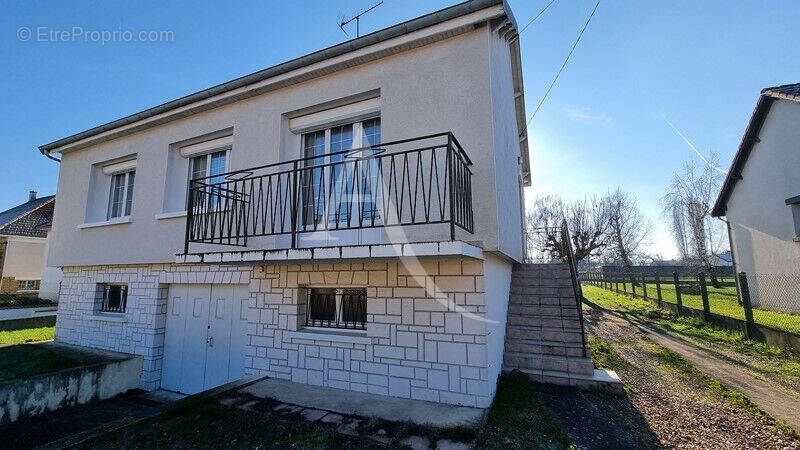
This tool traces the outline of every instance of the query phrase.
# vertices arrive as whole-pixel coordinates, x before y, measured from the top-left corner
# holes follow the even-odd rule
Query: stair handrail
[[[586,348],[586,340],[584,323],[582,311],[582,300],[583,296],[580,281],[578,277],[574,252],[571,239],[566,220],[563,220],[561,226],[561,232],[562,248],[566,250],[563,257],[569,268],[570,272],[570,276],[573,286],[573,291],[575,295],[576,305],[580,324],[582,341],[581,345],[583,357],[587,357]]]

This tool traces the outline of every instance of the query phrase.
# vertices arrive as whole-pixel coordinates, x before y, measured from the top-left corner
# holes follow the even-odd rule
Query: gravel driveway
[[[800,440],[780,427],[769,417],[755,415],[727,399],[715,394],[704,382],[678,370],[657,356],[660,347],[648,339],[632,324],[598,309],[585,310],[588,332],[612,345],[624,361],[616,370],[626,387],[627,396],[588,393],[589,400],[608,417],[635,438],[643,448],[716,448],[723,449],[746,448],[800,448]]]

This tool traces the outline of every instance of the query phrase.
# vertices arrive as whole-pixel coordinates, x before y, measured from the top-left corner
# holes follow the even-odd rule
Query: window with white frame
[[[228,150],[223,150],[210,153],[191,157],[189,167],[189,181],[198,179],[202,179],[201,182],[209,185],[224,181],[223,175],[227,170],[227,166]],[[215,195],[211,195],[209,200],[216,204],[219,200]],[[216,193],[213,189],[209,188],[209,194],[219,194],[218,189]]]
[[[99,307],[99,312],[121,313],[125,312],[127,304],[128,286],[124,284],[100,284],[99,289],[101,292],[101,299]]]
[[[18,283],[18,291],[35,291],[39,289],[39,280],[20,280]]]
[[[334,228],[340,225],[356,226],[367,221],[372,222],[378,218],[378,206],[380,202],[380,167],[377,159],[348,159],[347,150],[374,147],[381,143],[381,118],[377,117],[369,119],[303,134],[303,157],[312,159],[305,160],[304,166],[313,168],[303,172],[301,197],[302,207],[300,211],[302,224],[311,227],[327,224]],[[372,155],[368,152],[360,152],[359,158]]]
[[[310,327],[338,328],[366,330],[367,312],[366,288],[308,288],[307,293],[306,325]]]
[[[126,217],[131,215],[133,196],[133,192],[135,177],[135,170],[131,170],[126,172],[111,175],[111,185],[109,197],[109,202],[107,218],[109,219],[121,217]]]

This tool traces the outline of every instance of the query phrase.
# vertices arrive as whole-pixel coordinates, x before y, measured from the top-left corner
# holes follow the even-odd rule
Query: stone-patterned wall
[[[397,259],[367,262],[298,264],[274,264],[261,266],[171,265],[65,267],[57,323],[56,339],[62,342],[143,356],[141,388],[154,389],[160,386],[169,283],[250,284],[250,296],[246,371],[300,382],[415,399],[483,407],[490,405],[495,380],[488,380],[483,261],[453,258],[402,262]],[[308,340],[292,337],[292,333],[303,329],[305,318],[305,288],[322,286],[349,287],[367,287],[368,322],[365,343],[350,343],[327,339]],[[128,283],[127,307],[124,316],[109,318],[96,312],[100,302],[98,283]]]
[[[2,277],[0,280],[0,294],[12,294],[17,292],[19,285],[19,281],[12,277]]]
[[[134,266],[99,266],[67,267],[63,268],[63,278],[56,327],[56,340],[65,343],[143,356],[141,384],[142,389],[154,389],[160,387],[168,289],[169,283],[249,283],[251,271],[250,267],[152,265]],[[98,283],[128,283],[127,307],[124,315],[101,316],[96,313],[102,297],[98,290]]]
[[[258,373],[299,382],[401,397],[481,407],[489,407],[494,380],[488,380],[484,290],[482,261],[468,259],[440,259],[409,262],[408,266],[397,260],[337,264],[269,265],[255,268],[251,282],[251,312],[248,327],[250,343],[246,364],[247,373]],[[304,286],[366,286],[368,301],[367,335],[372,343],[351,343],[320,339],[309,340],[296,337],[291,333],[303,327],[305,313]]]

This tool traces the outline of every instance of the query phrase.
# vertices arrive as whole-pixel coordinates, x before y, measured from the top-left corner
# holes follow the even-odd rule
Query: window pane
[[[191,159],[190,176],[190,180],[193,179],[203,178],[207,176],[206,173],[207,155],[201,155],[203,156],[198,156]]]
[[[336,312],[335,289],[329,289],[311,288],[309,292],[308,313],[308,325],[315,326],[330,326],[336,323]]]
[[[127,190],[126,194],[125,215],[128,216],[131,214],[133,196],[133,192],[135,175],[135,171],[127,173]]]
[[[122,216],[122,211],[125,185],[124,187],[124,178],[126,174],[120,174],[112,176],[109,206],[109,218],[114,218]]]
[[[337,223],[347,222],[349,218],[352,198],[354,192],[352,175],[354,168],[354,162],[344,162],[332,166],[329,172],[330,178],[329,206],[329,221],[333,222],[335,227]],[[353,140],[353,125],[349,124],[331,129],[331,135],[330,152],[332,153],[351,149]],[[330,156],[331,163],[345,161],[346,153]]]
[[[343,327],[352,328],[363,328],[366,321],[366,289],[344,289],[342,296],[342,314],[341,319]]]
[[[126,307],[127,295],[127,286],[121,285],[105,285],[103,288],[103,302],[101,306],[101,311],[112,312],[124,312]]]
[[[215,176],[226,173],[226,152],[222,152],[218,152],[211,155],[210,170],[209,176]],[[214,183],[223,181],[223,177],[216,177],[212,179]]]
[[[377,206],[381,204],[380,200],[382,188],[380,157],[365,161],[361,169],[362,195],[363,218],[367,221],[372,221],[378,218]],[[364,147],[372,147],[380,144],[381,140],[381,118],[367,120],[362,123],[363,134],[362,138]]]
[[[324,186],[322,182],[324,175],[325,168],[316,168],[303,171],[301,179],[302,191],[301,201],[303,206],[302,211],[301,223],[305,226],[309,226],[313,228],[314,224],[319,224],[324,210]],[[325,154],[325,131],[317,131],[319,132],[308,133],[303,136],[304,149],[303,152],[303,157],[311,157]],[[325,163],[324,158],[314,158],[305,161],[304,166],[309,167]]]

